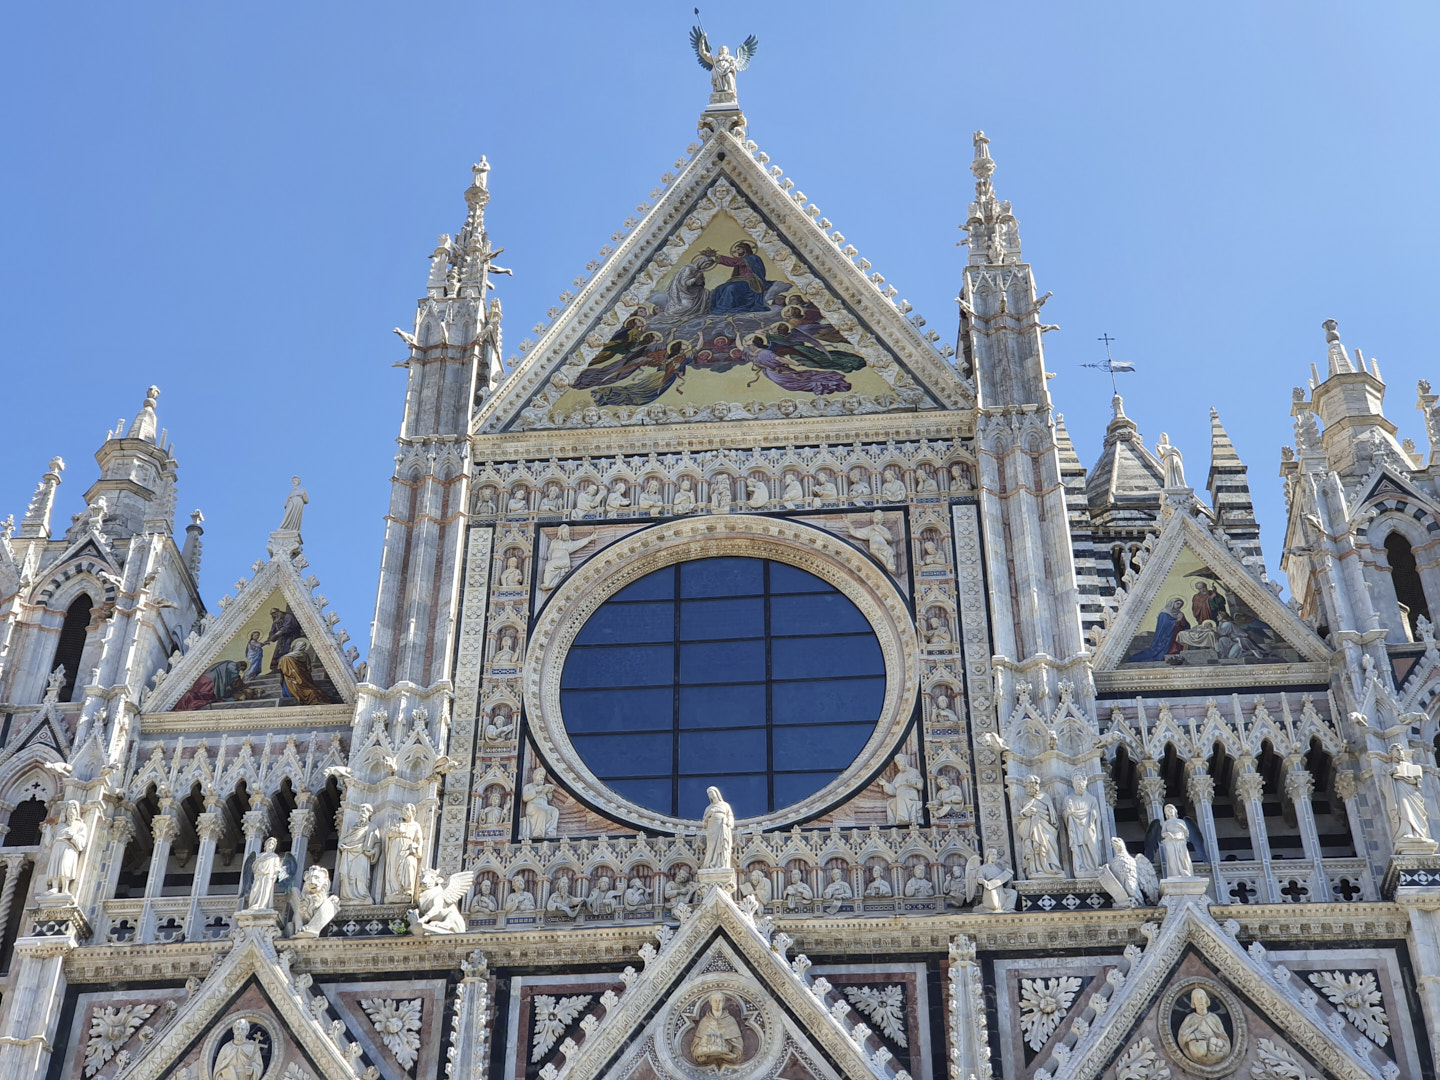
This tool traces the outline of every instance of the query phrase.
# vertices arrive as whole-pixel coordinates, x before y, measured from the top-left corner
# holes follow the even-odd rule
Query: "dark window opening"
[[[65,616],[51,669],[51,673],[64,666],[64,682],[60,692],[59,701],[72,702],[82,656],[86,642],[93,604],[88,595],[81,594],[69,607]]]
[[[694,560],[650,573],[614,595],[591,615],[566,656],[561,683],[561,704],[569,740],[590,769],[623,798],[665,814],[697,819],[705,809],[707,786],[718,786],[739,817],[755,816],[799,802],[820,790],[853,762],[872,736],[885,694],[885,664],[875,632],[856,606],[837,588],[806,572],[779,562],[743,557]]]
[[[46,803],[33,797],[19,803],[11,813],[9,819],[9,830],[5,837],[4,846],[11,847],[38,846],[41,841],[41,827],[47,815]]]
[[[1407,628],[1410,640],[1418,640],[1417,621],[1422,614],[1429,621],[1430,613],[1412,547],[1402,534],[1393,531],[1386,537],[1384,545],[1391,572],[1392,585],[1398,601],[1407,620]]]

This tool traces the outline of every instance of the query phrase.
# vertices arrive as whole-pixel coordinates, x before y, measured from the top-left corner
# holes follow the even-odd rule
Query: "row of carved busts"
[[[957,462],[945,467],[924,463],[909,468],[894,464],[875,469],[857,465],[848,469],[823,467],[812,472],[799,468],[785,468],[776,473],[758,467],[745,472],[682,473],[674,478],[660,473],[637,478],[592,476],[569,480],[518,481],[505,485],[480,479],[471,512],[480,516],[520,515],[563,516],[574,518],[680,515],[703,511],[728,512],[734,508],[763,509],[779,506],[796,510],[831,505],[864,506],[901,503],[911,499],[974,491],[974,467],[968,462]]]

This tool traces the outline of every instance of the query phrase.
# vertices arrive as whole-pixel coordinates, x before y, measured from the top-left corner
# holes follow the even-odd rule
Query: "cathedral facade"
[[[303,553],[306,490],[296,477],[249,575],[210,606],[200,593],[203,519],[176,530],[177,470],[150,388],[136,417],[107,435],[80,515],[51,521],[64,463],[53,459],[22,518],[0,537],[0,971],[0,1076],[57,1080],[840,1080],[1289,1080],[1433,1077],[1440,1012],[1440,813],[1436,757],[1440,659],[1427,598],[1440,599],[1440,396],[1418,387],[1430,448],[1397,439],[1378,369],[1326,322],[1282,458],[1289,599],[1267,574],[1246,471],[1215,411],[1204,485],[1167,438],[1150,447],[1118,396],[1097,462],[1084,465],[1046,388],[1043,304],[984,134],[976,132],[957,346],[942,340],[749,137],[734,86],[755,45],[712,53],[696,32],[714,90],[694,142],[507,364],[484,159],[474,167],[461,231],[440,237],[406,343],[407,380],[368,654],[363,663]]]

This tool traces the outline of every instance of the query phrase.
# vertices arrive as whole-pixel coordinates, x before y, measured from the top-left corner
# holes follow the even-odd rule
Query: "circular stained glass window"
[[[782,562],[744,557],[699,559],[653,571],[609,598],[587,620],[564,659],[559,700],[569,740],[588,768],[614,791],[631,802],[663,814],[694,819],[704,813],[707,786],[717,785],[740,817],[758,816],[791,805],[819,791],[854,761],[873,733],[885,698],[885,670],[881,647],[871,626],[849,598],[819,577]]]

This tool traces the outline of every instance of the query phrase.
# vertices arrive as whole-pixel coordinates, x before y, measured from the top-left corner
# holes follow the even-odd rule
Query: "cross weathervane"
[[[1118,396],[1118,387],[1114,377],[1116,373],[1135,373],[1134,363],[1127,361],[1117,361],[1112,358],[1110,351],[1110,344],[1117,340],[1107,333],[1102,334],[1097,340],[1104,341],[1106,348],[1106,358],[1105,362],[1084,363],[1079,366],[1103,371],[1111,375],[1112,383],[1112,390]]]

